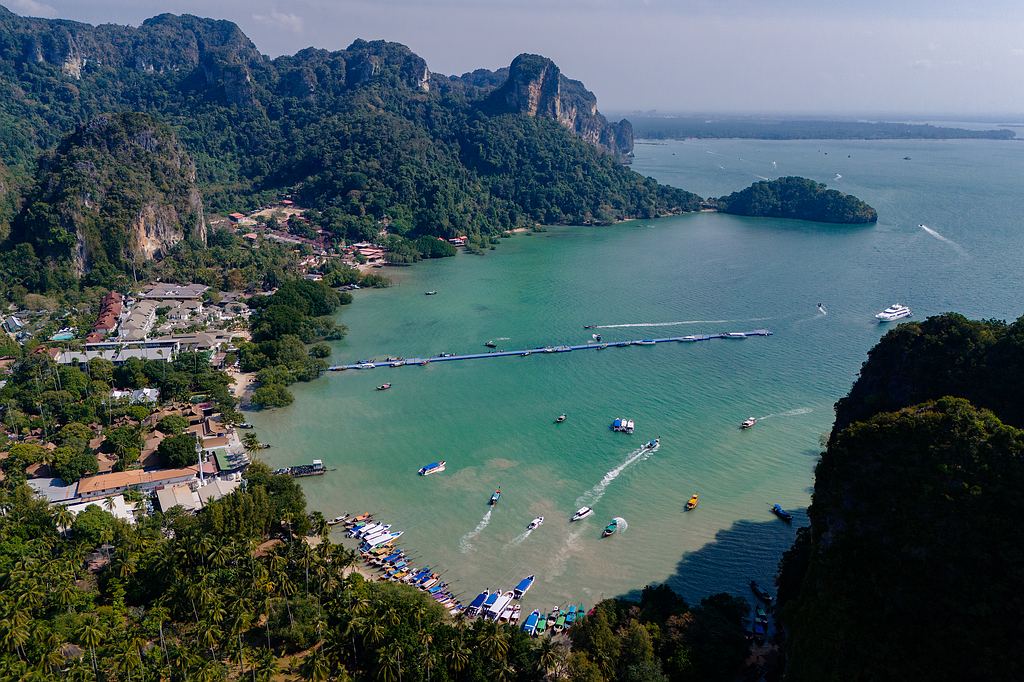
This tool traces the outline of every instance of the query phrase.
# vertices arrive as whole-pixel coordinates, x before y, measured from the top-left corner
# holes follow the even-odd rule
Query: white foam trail
[[[515,547],[522,543],[534,530],[530,529],[525,531],[515,538],[509,543],[508,547]]]
[[[510,340],[510,337],[496,337],[494,340],[500,341],[503,340]]]
[[[957,243],[924,224],[918,226],[931,236],[940,241],[950,245],[960,253],[963,254],[967,252]]]
[[[634,451],[620,464],[606,473],[600,482],[587,492],[576,499],[576,506],[593,506],[602,498],[609,485],[627,468],[636,462],[647,458],[660,448],[660,444],[652,448],[641,447]]]
[[[844,176],[840,175],[842,174],[836,173],[833,179],[836,180],[838,180],[842,178]]]
[[[797,408],[782,412],[783,413],[775,413],[760,417],[757,418],[758,421],[762,421],[772,417],[778,417],[797,416],[813,412],[813,408],[806,407],[802,408]]]
[[[700,320],[691,320],[667,322],[651,322],[620,324],[604,325],[597,325],[593,328],[600,329],[631,328],[644,327],[663,327],[698,324],[715,324],[766,321],[772,318],[760,317],[758,318],[736,319]]]
[[[485,514],[479,523],[473,530],[468,532],[461,538],[459,543],[460,549],[463,553],[467,553],[473,549],[472,540],[476,537],[489,525],[493,508],[492,506]]]
[[[771,179],[762,175],[754,174],[754,177],[759,179],[761,180],[768,181]]]
[[[581,527],[569,534],[565,542],[552,557],[552,565],[550,569],[547,573],[550,578],[560,577],[563,574],[570,556],[581,548],[578,541],[585,529]]]
[[[617,525],[616,531],[620,533],[626,531],[628,528],[628,524],[624,518],[620,517],[615,517],[614,519]]]
[[[773,160],[771,163],[772,163],[772,167],[773,169],[777,168],[777,162]]]

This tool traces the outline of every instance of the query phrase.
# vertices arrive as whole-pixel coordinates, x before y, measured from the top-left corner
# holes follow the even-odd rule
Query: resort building
[[[181,300],[200,299],[209,288],[208,286],[199,284],[189,284],[185,285],[170,283],[155,283],[148,286],[143,292],[139,294],[139,299],[156,300]]]
[[[81,479],[78,483],[78,497],[84,500],[107,497],[132,489],[151,491],[167,486],[195,479],[198,471],[194,466],[180,469],[169,469],[153,471],[134,470],[98,475]]]

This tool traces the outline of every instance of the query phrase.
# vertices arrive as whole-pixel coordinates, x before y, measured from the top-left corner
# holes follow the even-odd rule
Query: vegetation
[[[837,404],[837,422],[817,469],[809,529],[803,529],[782,563],[779,579],[781,618],[786,630],[786,680],[810,680],[957,678],[970,679],[1019,679],[1024,673],[1024,660],[1017,654],[1024,600],[1016,577],[1024,571],[1024,534],[1016,522],[1023,509],[1019,490],[1024,480],[1024,432],[1019,430],[1021,415],[1014,388],[1023,379],[1024,319],[1010,325],[994,321],[976,322],[951,314],[901,325],[887,334],[870,354],[850,394]]]
[[[746,189],[717,199],[717,207],[720,212],[749,216],[785,218],[806,220],[818,222],[851,224],[872,223],[877,222],[877,213],[873,208],[854,196],[827,189],[825,185],[802,177],[783,177],[775,180],[756,182]]]

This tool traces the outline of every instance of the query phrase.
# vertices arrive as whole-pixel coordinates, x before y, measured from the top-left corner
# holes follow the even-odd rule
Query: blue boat
[[[488,611],[497,601],[501,596],[501,590],[496,590],[487,597],[484,602],[480,610],[481,613]]]
[[[531,611],[531,613],[523,624],[522,629],[527,635],[531,636],[534,634],[540,615],[538,610]]]
[[[780,505],[776,503],[771,508],[772,513],[782,520],[787,523],[791,522],[793,518],[792,514],[783,509]]]
[[[446,465],[446,461],[442,460],[437,462],[433,462],[419,469],[417,473],[421,476],[425,476],[445,471]]]
[[[490,594],[489,590],[486,589],[476,596],[468,606],[466,610],[468,615],[472,615],[479,611],[483,604]]]
[[[566,627],[570,626],[574,621],[576,617],[576,611],[577,607],[574,605],[570,605],[566,618],[565,623]]]
[[[513,590],[513,598],[518,600],[531,588],[535,580],[535,575],[530,575],[519,582]]]
[[[500,497],[501,493],[500,487],[494,491],[489,500],[489,505],[493,506],[497,503]]]

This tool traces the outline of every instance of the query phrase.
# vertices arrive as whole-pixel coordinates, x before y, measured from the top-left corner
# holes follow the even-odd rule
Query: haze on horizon
[[[0,4],[19,14],[100,23],[134,24],[162,12],[187,13],[235,21],[263,52],[275,57],[311,46],[333,50],[346,48],[355,38],[382,39],[404,43],[425,59],[434,73],[459,74],[475,69],[505,67],[520,52],[536,52],[552,58],[566,75],[580,80],[598,96],[599,107],[607,111],[655,110],[676,112],[933,115],[1019,118],[1024,112],[1024,4],[1018,0],[979,0],[972,5],[942,7],[930,0],[860,0],[855,8],[805,0],[462,0],[374,2],[367,0],[65,0],[0,0]]]

